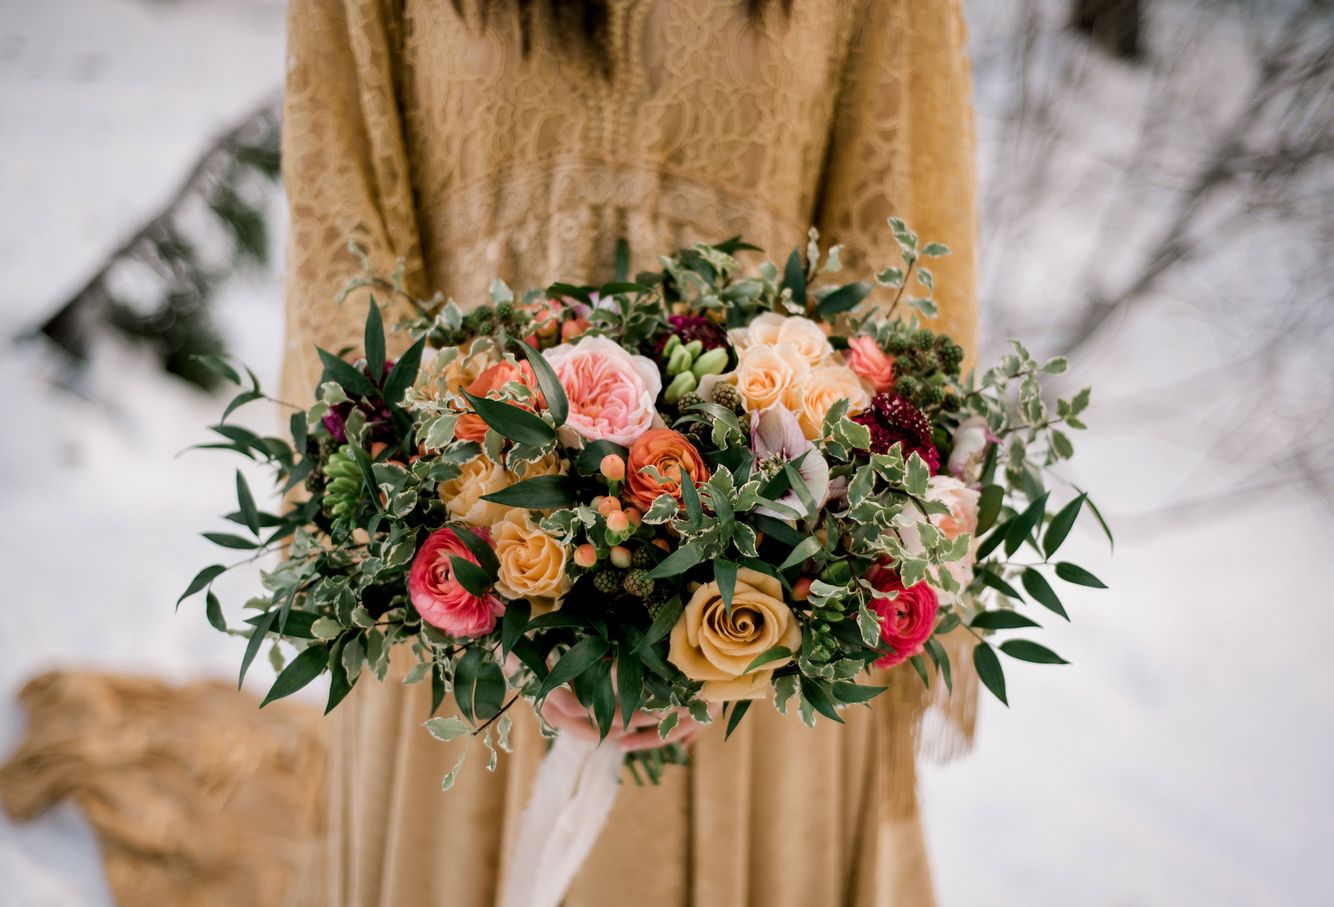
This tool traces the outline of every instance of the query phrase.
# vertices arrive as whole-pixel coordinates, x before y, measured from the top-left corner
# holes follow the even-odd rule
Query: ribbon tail
[[[558,907],[606,823],[617,795],[624,753],[614,743],[601,744],[569,734],[559,734],[540,765],[528,803],[522,815],[512,857],[502,907]]]

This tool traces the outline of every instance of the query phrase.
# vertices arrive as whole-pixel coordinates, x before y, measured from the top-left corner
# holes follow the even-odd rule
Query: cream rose
[[[956,478],[939,474],[929,479],[925,499],[945,504],[949,509],[949,514],[933,514],[929,519],[947,539],[953,539],[964,533],[974,534],[969,550],[961,560],[945,564],[943,568],[952,574],[961,587],[967,587],[974,578],[974,562],[979,543],[975,536],[978,520],[979,492]],[[918,555],[924,550],[916,523],[899,529],[905,549],[911,555]],[[957,593],[949,593],[940,588],[938,578],[928,577],[942,604],[953,604],[957,599]],[[913,504],[907,512],[921,520],[921,512]]]
[[[756,316],[747,326],[729,331],[729,339],[737,349],[745,349],[755,346],[772,346],[777,344],[780,329],[786,317],[776,312],[766,312]]]
[[[703,585],[693,595],[671,633],[668,659],[688,677],[703,682],[702,698],[716,702],[740,699],[762,698],[767,694],[774,670],[789,662],[790,658],[777,659],[748,674],[746,669],[756,656],[779,644],[795,652],[803,642],[800,627],[782,596],[782,586],[776,578],[743,567],[738,571],[730,615],[723,601],[716,582]]]
[[[747,410],[761,410],[783,401],[789,388],[806,377],[810,371],[809,363],[792,344],[780,344],[776,346],[754,346],[740,353],[740,363],[736,371],[736,385]]]
[[[527,510],[514,508],[492,527],[492,538],[499,566],[496,588],[508,599],[528,598],[537,612],[548,610],[569,590],[571,583],[566,571],[568,550],[536,524]]]
[[[790,343],[811,367],[818,366],[832,354],[833,350],[828,338],[819,324],[809,319],[797,315],[784,319],[778,330],[776,344]]]
[[[482,454],[462,465],[460,475],[437,485],[437,492],[451,517],[470,525],[488,527],[504,518],[511,508],[506,505],[481,500],[482,496],[494,493],[510,486],[515,480],[514,476]]]
[[[870,405],[871,397],[861,379],[850,369],[844,366],[822,366],[812,370],[804,380],[789,387],[783,401],[789,410],[795,413],[804,435],[813,440],[822,436],[824,417],[838,400],[846,398],[849,402],[849,414],[859,413]]]

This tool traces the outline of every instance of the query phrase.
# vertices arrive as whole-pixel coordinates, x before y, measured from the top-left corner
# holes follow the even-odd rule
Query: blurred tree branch
[[[213,325],[209,307],[215,286],[239,264],[266,265],[269,239],[261,187],[274,183],[279,175],[279,104],[271,97],[248,112],[209,144],[162,207],[115,246],[80,288],[60,304],[54,315],[19,339],[45,336],[80,364],[86,363],[95,335],[108,332],[150,348],[167,371],[202,386],[211,386],[214,375],[195,360],[198,355],[221,352],[222,344]],[[227,259],[221,266],[210,264],[206,251],[219,227],[226,238]]]

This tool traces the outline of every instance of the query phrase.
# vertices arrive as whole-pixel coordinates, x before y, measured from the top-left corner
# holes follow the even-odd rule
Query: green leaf
[[[506,609],[501,621],[501,639],[502,653],[508,654],[526,629],[531,613],[531,605],[525,598],[506,602]]]
[[[869,283],[861,282],[855,282],[843,286],[824,298],[818,305],[818,313],[825,318],[850,310],[858,305],[869,293],[872,287]]]
[[[684,603],[678,595],[659,608],[657,613],[654,617],[650,627],[639,647],[641,651],[663,639],[672,630],[684,608]]]
[[[235,410],[257,399],[261,399],[265,396],[260,391],[248,390],[239,394],[231,400],[223,412],[219,420],[220,422],[224,422]]]
[[[358,369],[344,360],[323,349],[316,350],[324,366],[324,373],[321,379],[321,383],[326,380],[333,380],[349,394],[365,397],[375,396],[376,389],[373,383]]]
[[[976,561],[982,561],[1003,542],[1013,521],[1012,520],[997,524],[981,543],[976,554]]]
[[[544,475],[522,480],[502,490],[483,496],[482,500],[510,506],[536,510],[560,508],[575,503],[576,497],[569,477],[558,475]]]
[[[315,621],[319,619],[319,615],[310,611],[296,610],[290,612],[280,634],[285,637],[299,639],[312,639],[316,638],[313,631]],[[257,626],[265,622],[269,613],[280,613],[279,610],[256,615],[245,620],[250,626]]]
[[[736,701],[732,706],[725,732],[725,740],[729,738],[740,722],[752,704],[753,700],[747,699]]]
[[[724,558],[716,558],[714,562],[714,576],[718,586],[720,596],[729,615],[735,590],[737,574],[737,564]]]
[[[448,717],[435,717],[428,720],[423,725],[432,736],[443,742],[449,742],[465,735],[470,731],[468,724],[461,718],[456,716]]]
[[[568,417],[569,407],[568,398],[556,374],[541,352],[521,340],[518,344],[532,367],[543,397],[557,427],[563,425]]]
[[[775,645],[754,658],[742,673],[748,674],[760,667],[772,662],[792,657],[792,651],[785,646]]]
[[[703,557],[701,549],[697,544],[691,543],[676,550],[646,574],[649,579],[658,579],[678,575],[684,572],[700,562]]]
[[[1077,518],[1086,496],[1082,494],[1072,500],[1053,517],[1044,535],[1042,542],[1045,554],[1048,559],[1057,551],[1068,535]]]
[[[384,401],[394,406],[399,406],[406,392],[416,381],[426,340],[424,335],[411,345],[396,362],[385,380],[383,394]]]
[[[801,541],[789,554],[785,560],[781,563],[778,569],[781,572],[798,565],[822,549],[822,545],[819,539],[813,535]]]
[[[261,708],[270,702],[286,697],[306,686],[327,669],[329,650],[323,646],[314,645],[308,647],[296,656],[278,676],[275,682],[260,705]]]
[[[1043,493],[1035,500],[1017,517],[1012,522],[1007,531],[1005,541],[1005,551],[1007,556],[1012,556],[1025,541],[1035,526],[1040,524],[1043,516],[1045,505],[1050,493]]]
[[[798,250],[793,250],[786,262],[782,287],[791,290],[793,302],[798,305],[804,307],[807,301],[805,269],[803,265]]]
[[[211,582],[228,569],[225,565],[216,564],[204,568],[194,577],[186,589],[178,599],[176,604],[178,609],[181,602],[208,586]]]
[[[1022,596],[1007,582],[991,570],[983,569],[978,571],[977,578],[986,585],[1011,598],[1022,601]]]
[[[210,590],[206,595],[206,618],[212,627],[220,631],[227,631],[227,626],[226,621],[221,609],[220,603],[216,595]]]
[[[997,485],[989,485],[981,490],[978,505],[978,522],[973,536],[978,539],[993,526],[1002,506],[1004,495],[1004,487]]]
[[[1087,493],[1076,487],[1085,498],[1088,505],[1109,542],[1109,547],[1114,550],[1114,538],[1109,526],[1098,508],[1092,499],[1088,497]]]
[[[905,489],[911,494],[917,497],[925,496],[930,473],[929,468],[922,457],[914,451],[907,457],[904,484]]]
[[[340,669],[344,644],[336,643],[330,653],[330,659],[328,663],[331,667],[329,690],[324,711],[327,716],[350,692],[354,685],[354,681],[348,677],[346,671]]]
[[[936,242],[932,242],[927,244],[922,250],[922,255],[930,257],[940,257],[950,254],[949,248],[943,244]]]
[[[1030,567],[1025,569],[1021,577],[1022,584],[1031,597],[1040,604],[1069,621],[1068,615],[1059,598],[1044,576],[1035,569]]]
[[[504,701],[505,683],[503,673],[496,663],[486,658],[485,650],[475,647],[468,650],[455,666],[454,679],[454,694],[461,713],[470,721],[486,721],[499,713]]]
[[[550,444],[555,438],[555,430],[537,415],[506,402],[476,396],[466,391],[461,392],[477,414],[493,429],[503,436],[519,443],[539,447]]]
[[[659,740],[665,740],[676,727],[680,719],[680,712],[676,711],[671,711],[659,722],[658,729]]]
[[[380,310],[372,295],[364,330],[364,350],[367,361],[367,369],[373,382],[378,384],[384,374],[384,369],[386,360],[384,327]]]
[[[1038,627],[1038,624],[1026,616],[1015,611],[1002,609],[982,612],[976,615],[969,625],[976,629],[999,630]]]
[[[581,474],[590,476],[599,474],[601,461],[606,455],[615,454],[624,459],[628,457],[628,448],[622,446],[606,440],[595,440],[586,444],[575,462],[575,468]]]
[[[242,384],[240,376],[229,364],[219,357],[214,355],[197,355],[192,357],[210,371],[238,386]]]
[[[491,584],[491,578],[485,570],[471,561],[456,555],[451,555],[450,560],[453,573],[463,587],[471,594],[478,597],[484,596]]]
[[[973,650],[973,662],[979,677],[984,685],[1004,704],[1008,706],[1004,674],[1000,663],[994,649],[988,643],[979,643]]]
[[[202,536],[215,544],[225,548],[241,550],[253,550],[260,547],[261,543],[234,534],[211,532],[203,532]]]
[[[833,694],[840,702],[849,703],[860,703],[868,701],[884,692],[888,687],[869,685],[864,685],[848,682],[838,682],[833,685]]]
[[[478,563],[492,578],[498,574],[499,564],[494,549],[483,539],[468,528],[460,525],[452,525],[451,528],[476,559]]]
[[[1051,650],[1035,642],[1019,639],[1011,639],[1000,644],[1000,650],[1010,657],[1024,661],[1042,664],[1065,664],[1069,663]]]
[[[609,644],[607,640],[596,636],[588,636],[576,643],[557,661],[541,684],[535,699],[540,702],[553,690],[577,677],[601,659],[608,652]]]
[[[800,681],[801,694],[817,712],[838,723],[843,724],[843,720],[839,715],[822,683],[811,679],[803,675]]]
[[[259,516],[252,493],[243,474],[237,469],[236,476],[236,489],[238,501],[238,507],[245,525],[255,534],[259,535],[260,523]]]
[[[1056,575],[1067,582],[1088,587],[1104,589],[1108,587],[1098,578],[1083,568],[1068,562],[1058,562],[1055,567]]]
[[[623,728],[628,729],[633,716],[643,700],[643,663],[630,648],[621,648],[617,660],[617,682]]]

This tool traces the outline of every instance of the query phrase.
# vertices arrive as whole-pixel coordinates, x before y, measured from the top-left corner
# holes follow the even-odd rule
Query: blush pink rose
[[[845,364],[854,372],[873,386],[876,392],[882,393],[891,389],[894,384],[894,360],[881,349],[873,338],[865,336],[850,338],[848,347],[844,354]]]
[[[647,357],[632,354],[610,339],[600,336],[585,336],[576,343],[557,346],[545,354],[569,399],[569,413],[565,426],[586,440],[606,440],[628,447],[652,426],[656,414],[655,401],[661,389],[661,377],[657,366]]]
[[[458,557],[476,565],[477,559],[453,530],[445,528],[432,533],[417,552],[409,574],[408,583],[409,596],[423,620],[455,638],[463,639],[482,636],[494,629],[497,617],[504,613],[504,604],[494,595],[476,596],[469,592],[455,577],[451,557]],[[475,528],[476,533],[490,541],[484,530]]]
[[[882,641],[893,651],[874,662],[877,668],[892,667],[923,651],[925,643],[931,635],[939,605],[936,593],[924,581],[905,589],[897,572],[883,565],[876,565],[867,575],[868,580],[881,595],[872,599],[871,608],[879,617]],[[897,593],[892,599],[887,596]]]

